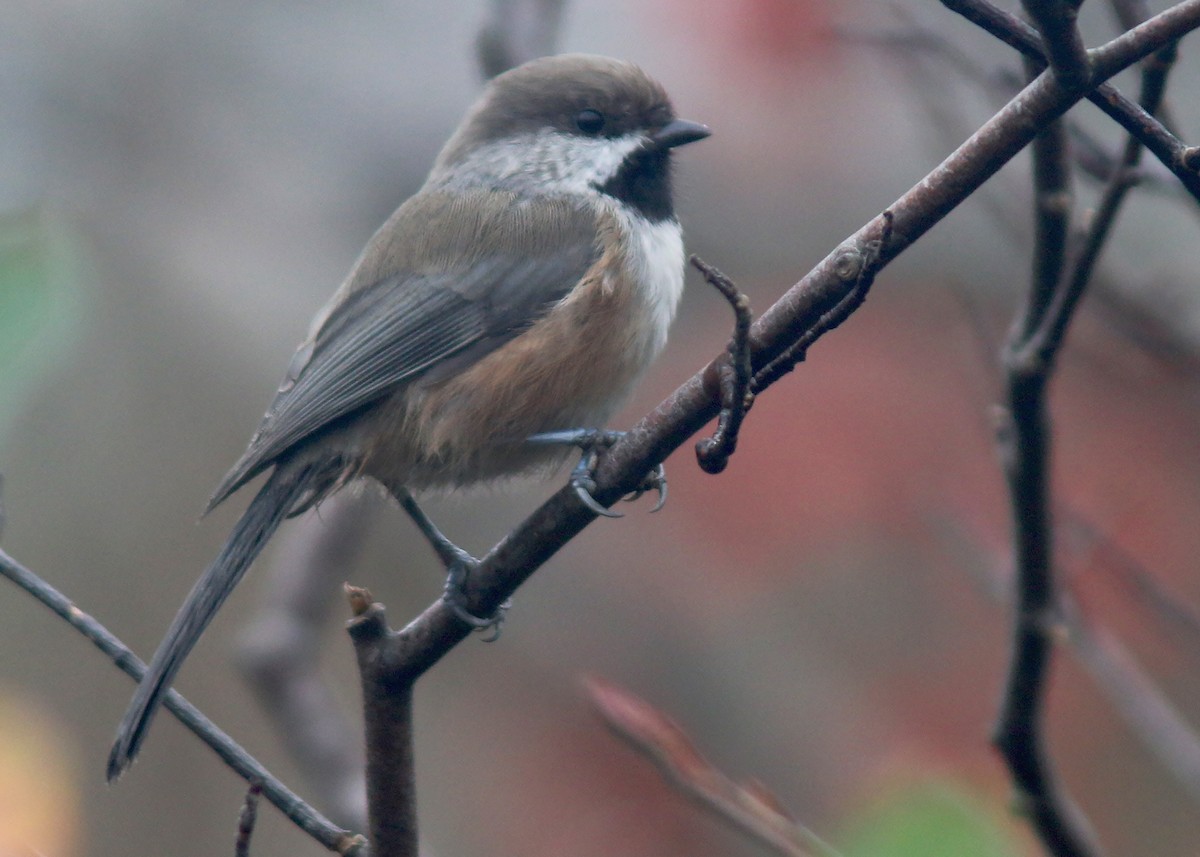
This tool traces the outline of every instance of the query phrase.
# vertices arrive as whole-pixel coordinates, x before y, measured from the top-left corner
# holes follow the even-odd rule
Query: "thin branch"
[[[418,857],[418,848],[412,708],[412,684],[408,681],[395,681],[387,663],[387,643],[392,633],[388,627],[384,607],[365,589],[346,585],[345,589],[354,617],[347,626],[356,651],[363,693],[366,744],[370,749],[367,760],[367,793],[372,857]]]
[[[264,796],[299,827],[327,849],[343,855],[365,855],[366,840],[336,826],[297,796],[177,692],[172,689],[165,698],[164,707],[217,754],[226,764],[247,782],[261,781]],[[120,669],[137,682],[145,672],[145,664],[101,624],[44,581],[0,550],[0,573],[36,599],[88,639]]]
[[[1026,12],[1037,24],[1049,64],[1060,81],[1069,88],[1084,89],[1090,81],[1090,63],[1077,24],[1078,7],[1083,0],[1023,0],[1022,4]]]
[[[1028,82],[1015,71],[985,66],[977,53],[971,53],[940,32],[913,21],[907,21],[903,30],[838,29],[839,36],[847,40],[891,49],[896,60],[911,63],[915,69],[922,54],[939,58],[962,78],[972,83],[985,92],[1009,98]],[[1065,117],[1074,161],[1089,177],[1107,182],[1120,167],[1119,156],[1110,152],[1103,142],[1082,124]],[[932,124],[948,135],[954,126],[963,124],[954,117],[955,108],[962,108],[946,93],[943,78],[934,72],[926,75],[914,86],[914,94],[923,101],[925,110],[933,117]],[[1130,172],[1131,183],[1159,192],[1188,194],[1176,175],[1156,159]],[[1161,109],[1154,116],[1170,131],[1171,126]],[[1009,233],[1015,231],[1008,220],[1000,222]]]
[[[707,473],[718,474],[726,468],[729,459],[735,451],[741,425],[754,400],[750,387],[752,370],[749,332],[752,320],[749,298],[723,273],[692,254],[689,261],[730,304],[735,314],[735,329],[727,348],[727,362],[713,364],[718,370],[721,407],[717,428],[712,437],[697,442],[695,449],[698,464]]]
[[[840,254],[835,262],[835,274],[842,282],[853,283],[844,296],[817,320],[783,352],[760,369],[751,380],[750,390],[753,395],[774,383],[806,359],[808,349],[819,338],[837,327],[864,303],[876,276],[883,265],[883,259],[888,255],[894,229],[894,214],[889,208],[880,215],[881,225],[879,238],[866,244],[862,252],[848,250]]]
[[[1038,330],[1030,336],[1026,347],[1037,352],[1036,361],[1043,362],[1051,361],[1061,346],[1070,320],[1089,283],[1122,204],[1133,185],[1132,176],[1140,163],[1143,147],[1140,140],[1130,134],[1119,167],[1110,179],[1073,266],[1072,274],[1064,288],[1058,290],[1051,305],[1039,323]],[[1167,76],[1177,57],[1177,42],[1171,42],[1153,55],[1153,60],[1143,64],[1141,105],[1150,115],[1158,111],[1165,93]]]
[[[1070,229],[1073,199],[1068,158],[1068,146],[1064,123],[1055,120],[1038,134],[1031,147],[1033,169],[1035,230],[1032,256],[1034,268],[1028,297],[1018,326],[1014,331],[1016,343],[1025,344],[1041,324],[1061,282],[1067,256],[1067,241]],[[1036,77],[1038,69],[1031,63],[1030,78]]]
[[[1190,195],[1200,202],[1200,159],[1190,163],[1185,155],[1190,149],[1160,122],[1109,84],[1103,83],[1085,97],[1132,135],[1136,136],[1151,153],[1176,176]],[[942,4],[1029,57],[1045,62],[1038,32],[1026,22],[995,6],[987,0],[941,0]],[[1182,2],[1151,20],[1162,19],[1164,15],[1189,15],[1191,11]],[[1097,66],[1094,70],[1094,84],[1111,76],[1113,72],[1107,72]],[[1145,57],[1153,51],[1142,53]],[[1129,31],[1141,30],[1141,26]]]
[[[1109,0],[1109,4],[1112,9],[1120,30],[1128,30],[1139,25],[1152,15],[1151,6],[1144,0]],[[1176,124],[1166,103],[1160,104],[1159,109],[1149,111],[1169,130],[1178,136]],[[1152,56],[1143,61],[1143,64],[1153,64],[1157,62],[1156,57]]]
[[[1064,276],[1070,201],[1065,133],[1057,121],[1041,133],[1033,146],[1037,218],[1033,280],[1028,298],[1006,346],[1007,410],[999,438],[1011,499],[1017,592],[1013,634],[1013,651],[994,739],[1024,797],[1035,830],[1053,853],[1069,857],[1099,853],[1090,826],[1057,784],[1043,746],[1041,709],[1045,694],[1053,645],[1053,616],[1056,606],[1049,479],[1049,459],[1052,434],[1045,400],[1046,388],[1071,320],[1129,185],[1121,171],[1112,179],[1098,215],[1069,277]],[[1163,63],[1147,65],[1143,78],[1143,107],[1151,114],[1160,104],[1175,42],[1164,47]],[[1061,39],[1063,21],[1047,21],[1064,10],[1061,5],[1042,5],[1042,27],[1057,27]],[[1136,166],[1142,147],[1132,134],[1122,164]]]
[[[1043,744],[1042,714],[1053,648],[1055,589],[1048,463],[1052,435],[1045,403],[1045,391],[1053,363],[1028,359],[1027,345],[1040,327],[1062,281],[1071,211],[1071,200],[1065,132],[1060,121],[1050,123],[1036,138],[1032,147],[1035,215],[1035,234],[1032,281],[1029,292],[1004,350],[1007,399],[997,438],[1010,493],[1016,587],[1011,656],[993,740],[1009,768],[1026,813],[1039,837],[1052,853],[1061,857],[1085,857],[1100,853],[1089,824],[1058,784]]]
[[[725,823],[744,833],[782,857],[810,857],[814,854],[837,857],[837,852],[817,835],[793,818],[774,795],[758,782],[738,783],[722,772],[700,754],[682,727],[650,704],[611,682],[592,677],[584,681],[585,689],[597,713],[609,728],[630,747],[653,763],[672,787]]]

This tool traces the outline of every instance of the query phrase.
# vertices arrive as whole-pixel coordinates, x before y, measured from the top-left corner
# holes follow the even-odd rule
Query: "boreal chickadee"
[[[507,476],[561,461],[563,449],[527,441],[537,434],[603,426],[645,367],[661,351],[683,287],[683,245],[672,203],[670,163],[672,149],[710,135],[705,126],[677,118],[663,87],[633,64],[596,56],[566,55],[532,61],[493,79],[439,154],[426,182],[373,236],[342,286],[318,315],[246,452],[218,486],[209,510],[265,469],[271,473],[171,624],[120,725],[107,770],[110,781],[129,766],[184,658],[282,519],[309,507],[358,476],[382,482],[420,520],[409,490],[458,487]]]

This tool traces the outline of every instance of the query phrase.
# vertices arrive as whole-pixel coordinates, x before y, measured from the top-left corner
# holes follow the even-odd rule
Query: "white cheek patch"
[[[645,145],[645,138],[639,134],[629,134],[615,138],[586,138],[572,137],[568,139],[577,155],[578,176],[581,181],[580,191],[601,186],[616,176],[621,166],[631,153]]]
[[[447,176],[451,185],[457,177],[464,184],[478,185],[481,180],[489,180],[500,185],[545,192],[583,193],[595,189],[613,178],[628,155],[646,143],[643,135],[632,133],[615,138],[587,137],[546,130],[537,133],[494,142],[477,148]]]

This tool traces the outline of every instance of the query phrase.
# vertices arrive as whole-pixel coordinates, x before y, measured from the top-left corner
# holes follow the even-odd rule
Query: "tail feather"
[[[142,678],[120,725],[108,760],[107,779],[111,782],[121,775],[137,755],[154,715],[188,654],[267,541],[300,498],[311,489],[319,487],[310,469],[287,473],[290,468],[277,468],[249,505],[219,553],[194,586],[173,621]]]

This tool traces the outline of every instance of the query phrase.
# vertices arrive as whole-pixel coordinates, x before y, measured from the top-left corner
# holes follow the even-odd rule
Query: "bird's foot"
[[[512,602],[508,598],[488,617],[477,616],[469,610],[465,588],[470,573],[479,563],[464,551],[460,551],[463,557],[449,566],[442,600],[458,619],[476,631],[482,632],[491,630],[491,635],[483,638],[485,642],[492,642],[499,638],[507,612]]]
[[[498,639],[510,601],[506,599],[491,616],[481,617],[469,611],[466,590],[466,584],[471,571],[478,567],[479,563],[472,555],[449,540],[423,511],[409,492],[401,487],[392,490],[402,506],[434,549],[447,571],[447,576],[442,599],[458,619],[476,631],[492,630],[492,634],[484,639],[487,643]]]
[[[596,486],[594,475],[600,454],[625,436],[626,432],[621,431],[590,429],[579,429],[536,434],[528,439],[530,443],[550,445],[569,445],[579,447],[584,454],[571,473],[570,484],[582,503],[598,515],[613,518],[623,517],[623,513],[617,512],[603,506],[594,497]],[[657,491],[658,499],[650,512],[656,512],[662,508],[667,498],[667,480],[663,464],[659,463],[644,478],[641,484],[622,499],[632,502],[648,491]]]

